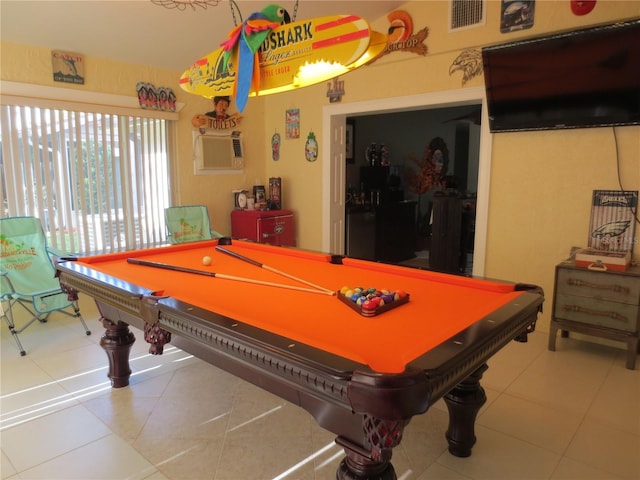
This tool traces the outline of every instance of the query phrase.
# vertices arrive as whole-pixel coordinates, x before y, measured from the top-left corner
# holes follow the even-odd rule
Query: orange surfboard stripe
[[[336,45],[347,42],[357,40],[368,37],[370,33],[368,28],[344,35],[341,35],[312,43],[312,49],[324,48],[330,46]]]
[[[354,15],[349,15],[342,18],[320,24],[318,24],[315,28],[316,31],[320,31],[328,29],[333,28],[349,23],[359,20],[362,18]]]

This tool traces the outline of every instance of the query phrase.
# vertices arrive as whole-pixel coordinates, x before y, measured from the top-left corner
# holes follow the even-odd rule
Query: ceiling
[[[205,9],[188,7],[182,11],[157,5],[148,0],[84,0],[80,1],[54,0],[43,1],[27,0],[0,0],[0,37],[2,41],[42,47],[160,68],[183,71],[200,57],[216,49],[235,25],[231,11],[231,3],[227,0],[221,0],[217,6],[210,6]],[[300,0],[296,20],[335,14],[355,14],[372,21],[400,7],[405,1],[322,1]],[[249,1],[235,0],[243,19],[271,3],[279,3],[293,16],[296,1],[282,0]]]

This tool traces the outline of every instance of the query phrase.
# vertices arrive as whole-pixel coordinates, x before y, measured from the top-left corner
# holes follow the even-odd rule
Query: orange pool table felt
[[[406,364],[503,306],[515,301],[522,292],[514,291],[514,284],[438,273],[434,272],[346,258],[339,264],[331,263],[331,255],[240,241],[235,240],[224,248],[276,269],[334,291],[344,286],[374,287],[379,289],[402,290],[410,294],[410,302],[376,317],[362,317],[334,296],[310,293],[127,263],[128,257],[192,269],[301,287],[306,285],[217,251],[215,241],[202,242],[83,258],[78,261],[93,269],[144,288],[157,295],[169,296],[187,303],[369,366],[372,370],[384,373],[402,373]],[[211,265],[202,265],[204,256],[212,257]]]

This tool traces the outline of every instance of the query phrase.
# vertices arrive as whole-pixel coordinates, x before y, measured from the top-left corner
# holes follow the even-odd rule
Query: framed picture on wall
[[[354,124],[353,120],[347,120],[345,132],[345,146],[346,150],[345,154],[346,162],[349,163],[355,163],[354,147],[355,145],[355,133]]]
[[[69,83],[83,85],[85,80],[84,65],[84,56],[81,54],[55,50],[51,52],[53,76],[53,81],[58,82]]]
[[[534,23],[535,5],[535,0],[522,1],[520,0],[502,0],[501,11],[501,20],[500,29],[501,33],[507,33],[527,29],[532,27]]]
[[[286,139],[295,139],[299,138],[300,134],[300,109],[287,109],[286,112],[285,128],[286,134]]]

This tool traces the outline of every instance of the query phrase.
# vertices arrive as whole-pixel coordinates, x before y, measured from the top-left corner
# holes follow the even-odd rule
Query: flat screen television
[[[482,52],[490,128],[491,132],[558,129],[640,124],[640,20],[625,22],[483,48]]]

